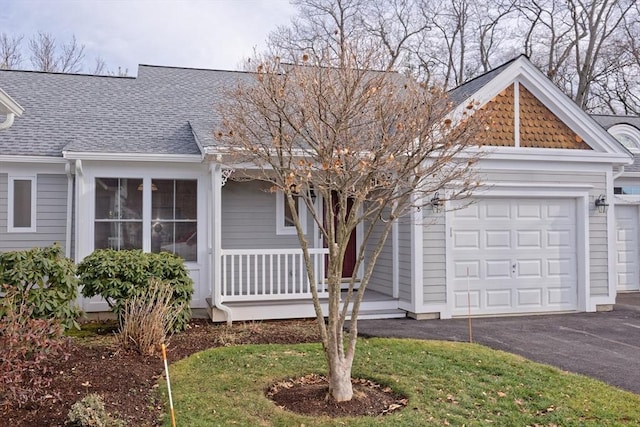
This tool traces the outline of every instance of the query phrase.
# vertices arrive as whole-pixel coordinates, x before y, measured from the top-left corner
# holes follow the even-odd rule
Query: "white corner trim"
[[[423,304],[424,299],[423,295],[424,291],[424,240],[423,225],[424,221],[422,209],[411,208],[415,210],[412,214],[411,233],[412,256],[411,269],[411,304],[413,313],[417,313],[419,309]],[[414,202],[416,202],[419,196],[414,193],[411,196]],[[421,203],[415,203],[416,207]]]
[[[36,233],[37,213],[37,175],[17,175],[9,174],[8,179],[7,221],[7,233]],[[30,210],[31,222],[29,227],[15,227],[14,224],[15,220],[14,215],[15,194],[14,193],[15,181],[29,181],[30,183],[31,191]]]
[[[609,170],[606,174],[606,199],[609,203],[609,207],[606,214],[607,216],[607,240],[608,262],[608,296],[612,302],[611,304],[615,303],[615,298],[617,290],[617,261],[616,263],[617,254],[615,214],[614,191],[614,182],[613,171]]]

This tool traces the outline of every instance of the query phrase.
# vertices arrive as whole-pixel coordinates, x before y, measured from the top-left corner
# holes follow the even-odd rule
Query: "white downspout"
[[[9,129],[7,128],[11,127],[14,121],[15,115],[14,113],[8,113],[3,123],[0,123],[0,130]]]
[[[619,172],[613,175],[613,179],[615,182],[615,179],[619,178],[624,172],[625,171],[625,167],[623,164],[620,168]]]
[[[220,282],[221,260],[221,217],[222,213],[221,208],[221,195],[222,183],[220,179],[220,165],[211,163],[209,168],[211,179],[211,198],[210,202],[211,210],[210,221],[212,224],[211,230],[213,231],[212,242],[213,242],[210,259],[209,280],[213,287],[212,294],[213,306],[225,313],[226,321],[228,325],[232,325],[232,312],[230,308],[222,303],[221,286]]]
[[[65,246],[65,257],[70,258],[71,256],[71,242],[73,218],[73,176],[71,168],[71,163],[70,161],[65,164],[65,172],[67,176],[67,212],[66,223]]]

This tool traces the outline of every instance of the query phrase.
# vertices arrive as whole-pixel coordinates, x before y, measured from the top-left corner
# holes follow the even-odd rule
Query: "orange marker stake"
[[[167,383],[168,394],[169,396],[170,410],[172,425],[172,427],[176,427],[176,423],[174,410],[171,390],[169,373],[167,360],[166,353],[166,347],[164,343],[161,345],[162,353]]]

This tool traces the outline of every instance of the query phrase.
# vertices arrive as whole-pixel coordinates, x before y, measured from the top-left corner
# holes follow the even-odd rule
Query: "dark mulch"
[[[42,402],[27,405],[21,408],[0,408],[0,425],[23,426],[64,426],[71,405],[90,393],[98,393],[103,397],[108,411],[131,426],[158,426],[166,410],[157,393],[158,381],[163,374],[163,363],[160,357],[142,356],[134,352],[119,350],[111,330],[106,327],[93,329],[104,332],[102,336],[86,338],[76,338],[72,340],[70,354],[67,360],[58,359],[48,362],[54,373],[46,398]],[[278,343],[290,344],[320,341],[316,323],[312,320],[238,323],[231,327],[202,320],[193,320],[187,330],[172,337],[167,350],[167,356],[170,363],[209,348],[227,345]],[[351,404],[329,405],[326,400],[326,386],[315,384],[297,384],[294,389],[297,398],[289,398],[287,405],[285,395],[279,393],[279,404],[293,411],[304,413],[321,413],[335,416],[381,414],[398,404],[397,397],[374,385],[368,384],[356,384],[357,395]],[[309,409],[313,401],[326,409],[313,412]],[[301,395],[309,397],[300,400]],[[296,408],[295,400],[301,406]],[[350,407],[359,408],[354,412]]]
[[[328,390],[327,378],[314,374],[296,379],[284,380],[272,385],[267,391],[267,396],[283,409],[310,416],[329,416],[333,417],[352,416],[380,416],[398,410],[406,406],[407,400],[403,396],[395,394],[390,388],[381,386],[374,382],[364,379],[352,379],[352,383],[354,395],[351,401],[339,403],[327,398]]]

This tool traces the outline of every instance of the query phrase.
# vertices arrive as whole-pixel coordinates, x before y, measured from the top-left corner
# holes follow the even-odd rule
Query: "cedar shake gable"
[[[482,135],[483,145],[493,146],[539,148],[592,150],[590,146],[584,142],[582,138],[573,131],[552,112],[521,83],[516,82],[507,87],[482,107],[480,111],[489,118],[490,125]]]

